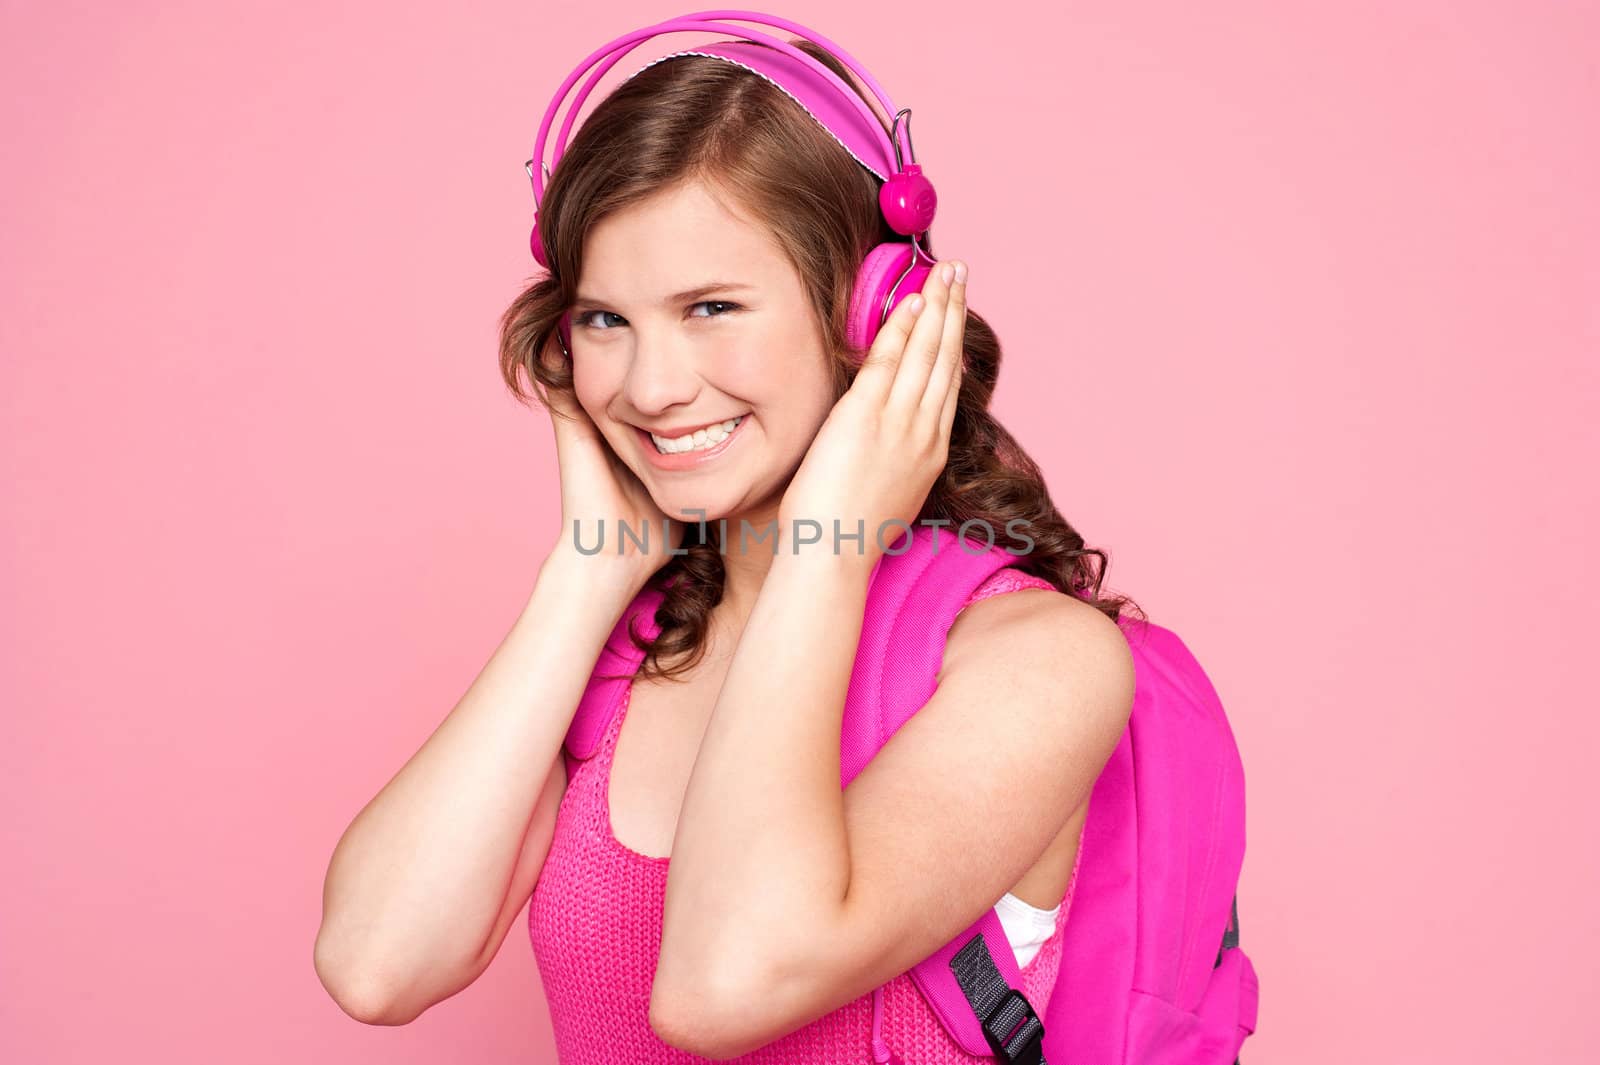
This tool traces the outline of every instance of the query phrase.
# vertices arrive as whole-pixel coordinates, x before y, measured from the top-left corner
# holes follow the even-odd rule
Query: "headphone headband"
[[[881,119],[856,90],[825,65],[789,43],[760,32],[729,25],[724,19],[755,23],[786,30],[823,47],[862,81],[891,118],[891,129],[898,130],[900,116],[889,97],[869,71],[833,42],[796,22],[758,12],[739,10],[709,10],[675,18],[623,34],[591,53],[562,81],[540,124],[533,155],[525,165],[534,189],[536,207],[543,196],[545,173],[559,163],[577,115],[595,86],[616,63],[646,40],[669,32],[725,32],[774,49],[829,85],[861,121],[851,121],[850,115],[822,102],[816,93],[811,101],[798,101],[865,167],[882,179],[915,164],[908,137],[906,157],[903,161],[897,140],[884,131]],[[568,108],[548,168],[544,162],[547,139],[556,114],[580,78],[593,67],[593,72]],[[750,63],[767,64],[746,49],[738,60],[720,53],[715,55],[754,70]],[[769,71],[754,69],[798,100],[797,94]],[[851,135],[842,135],[836,125],[843,118]],[[881,160],[877,167],[862,155],[876,154]],[[831,113],[832,123],[817,113],[820,109]],[[675,55],[708,53],[689,50]],[[725,42],[725,48],[738,42]]]
[[[532,156],[525,165],[535,195],[535,223],[530,236],[530,251],[541,267],[552,268],[542,244],[537,217],[549,170],[560,162],[577,116],[591,92],[613,66],[646,39],[674,32],[726,33],[738,38],[681,50],[647,63],[631,77],[661,61],[687,55],[698,55],[733,63],[768,81],[794,100],[860,164],[881,181],[877,199],[883,219],[894,232],[910,238],[909,242],[887,241],[869,250],[858,271],[847,317],[846,339],[864,350],[896,303],[919,289],[935,263],[922,245],[936,212],[937,194],[912,153],[908,123],[905,128],[905,153],[901,151],[901,122],[910,115],[909,109],[897,111],[887,93],[864,67],[832,41],[793,21],[751,10],[710,10],[670,19],[624,34],[594,51],[566,77],[543,115]],[[787,31],[819,47],[859,79],[884,110],[887,121],[874,112],[866,96],[826,64],[784,40],[718,20],[750,22]],[[548,167],[543,159],[554,118],[585,73],[590,74],[567,109]],[[570,352],[564,317],[557,330],[564,351]]]

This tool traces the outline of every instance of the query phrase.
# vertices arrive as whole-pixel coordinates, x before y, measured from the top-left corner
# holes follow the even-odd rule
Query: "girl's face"
[[[834,403],[826,340],[794,268],[765,228],[698,180],[679,184],[603,219],[584,237],[583,268],[570,316],[576,399],[624,463],[635,473],[667,516],[682,521],[746,516],[773,509]],[[737,418],[730,436],[721,434]]]

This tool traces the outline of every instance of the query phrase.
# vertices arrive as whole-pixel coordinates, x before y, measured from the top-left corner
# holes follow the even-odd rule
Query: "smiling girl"
[[[969,267],[938,261],[917,294],[898,301],[867,347],[851,343],[846,314],[866,250],[900,238],[884,221],[879,180],[827,127],[772,81],[718,56],[683,52],[645,66],[597,105],[561,158],[540,208],[548,270],[512,303],[503,320],[500,367],[511,390],[550,409],[560,478],[560,531],[518,621],[448,718],[346,831],[329,870],[316,964],[326,986],[348,1013],[374,1024],[403,1024],[475,980],[524,906],[562,1062],[798,1062],[969,1061],[905,974],[997,905],[1029,995],[1042,1003],[1055,979],[1090,790],[1129,721],[1134,668],[1116,620],[1128,600],[1099,594],[1105,561],[1058,513],[1036,465],[988,410],[1002,360],[994,332],[968,305]],[[946,634],[936,693],[844,789],[840,788],[840,719],[874,573],[895,537],[879,528],[942,523],[946,540],[973,519],[998,532],[1024,525],[1030,546],[973,593]],[[562,757],[563,745],[608,637],[644,593],[661,597],[634,640],[641,660],[589,758]],[[601,525],[676,530],[675,541],[594,545]],[[849,71],[820,46],[791,41],[849,82]],[[861,540],[799,536],[808,521],[831,534],[834,521]],[[744,525],[776,534],[764,543],[734,536]]]

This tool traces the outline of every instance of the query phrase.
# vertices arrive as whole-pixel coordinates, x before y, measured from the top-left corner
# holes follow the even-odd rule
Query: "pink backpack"
[[[1255,1028],[1259,984],[1250,960],[1238,945],[1236,890],[1245,844],[1242,762],[1220,702],[1200,665],[1176,635],[1160,626],[1124,617],[1119,623],[1135,660],[1136,692],[1129,725],[1092,790],[1057,981],[1042,1012],[1023,995],[1020,969],[995,909],[990,909],[939,951],[912,968],[912,978],[954,1040],[968,1052],[1006,1062],[1074,1065],[1227,1065],[1237,1061],[1242,1042]],[[932,695],[949,628],[966,599],[986,578],[1019,557],[972,541],[920,525],[874,568],[844,713],[841,740],[841,788],[847,784]],[[639,630],[654,635],[653,612],[663,593],[647,587],[624,612],[603,651],[565,741],[570,758],[588,758],[606,729],[639,657],[626,636],[626,625],[641,614]]]

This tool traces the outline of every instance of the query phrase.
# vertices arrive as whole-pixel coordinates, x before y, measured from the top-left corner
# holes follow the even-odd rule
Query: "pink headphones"
[[[536,214],[530,244],[534,260],[549,269],[537,226],[537,209],[551,168],[558,165],[580,107],[606,72],[640,43],[661,34],[677,32],[730,33],[742,40],[719,41],[663,56],[639,69],[683,55],[699,55],[729,61],[767,79],[795,100],[864,167],[882,181],[878,205],[892,230],[911,238],[909,242],[891,241],[872,247],[858,270],[848,313],[847,339],[855,346],[868,348],[897,302],[920,290],[935,262],[922,246],[936,210],[936,191],[915,160],[909,133],[910,108],[897,112],[887,94],[869,72],[835,44],[795,22],[753,11],[713,10],[673,18],[620,36],[593,52],[563,81],[541,122],[532,158],[525,165],[535,194]],[[788,43],[766,34],[729,25],[726,18],[783,29],[825,48],[862,81],[892,119],[890,136],[863,97],[825,65]],[[546,142],[556,113],[579,79],[592,68],[592,72],[568,108],[548,165],[544,161]],[[570,328],[564,316],[559,331],[563,349],[570,352]],[[905,120],[905,153],[903,162],[900,141],[901,119]]]

